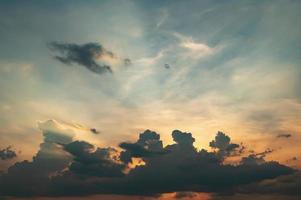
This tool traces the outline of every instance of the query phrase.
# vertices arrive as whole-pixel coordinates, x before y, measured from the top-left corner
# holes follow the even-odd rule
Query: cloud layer
[[[198,150],[192,145],[195,141],[192,134],[176,130],[172,131],[172,137],[175,143],[164,147],[159,134],[148,129],[139,135],[139,139],[135,142],[121,142],[120,146],[123,151],[110,147],[101,148],[84,141],[73,140],[75,133],[59,129],[54,122],[50,120],[39,124],[44,136],[44,142],[40,145],[40,149],[31,161],[25,161],[17,163],[9,168],[7,172],[0,177],[1,196],[66,196],[100,194],[115,194],[156,196],[163,193],[176,192],[205,192],[212,192],[216,194],[231,193],[249,184],[256,184],[268,179],[273,179],[283,175],[291,175],[296,171],[289,167],[282,165],[277,162],[266,162],[261,154],[253,154],[248,157],[244,157],[238,165],[224,164],[223,160],[241,146],[231,142],[231,138],[222,132],[218,132],[215,138],[210,144],[216,151],[210,152],[204,149]],[[129,163],[133,163],[133,157],[143,160],[144,164],[130,168]],[[261,162],[250,162],[253,160],[260,159]]]

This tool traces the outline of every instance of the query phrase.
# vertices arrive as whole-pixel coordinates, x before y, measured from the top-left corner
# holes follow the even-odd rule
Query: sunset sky
[[[106,0],[43,1],[0,0],[0,199],[37,199],[41,200],[62,199],[94,199],[115,200],[124,199],[167,200],[171,199],[240,200],[248,199],[269,200],[293,200],[301,198],[301,65],[301,1],[293,0]]]

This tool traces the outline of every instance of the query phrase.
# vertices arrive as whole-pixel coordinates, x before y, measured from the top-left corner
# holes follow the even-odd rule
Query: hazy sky
[[[219,130],[226,133],[233,142],[246,148],[245,154],[272,151],[264,155],[266,161],[275,160],[283,165],[301,170],[301,51],[301,2],[297,0],[264,0],[244,1],[168,0],[58,1],[31,1],[0,0],[0,151],[7,153],[0,161],[0,170],[6,171],[8,167],[26,159],[30,161],[48,140],[45,131],[54,130],[64,134],[72,132],[72,140],[81,140],[103,148],[110,146],[120,151],[119,142],[135,142],[141,133],[148,129],[159,133],[164,146],[178,141],[170,135],[176,129],[186,132],[191,132],[195,140],[194,146],[199,150],[204,149],[212,150],[209,144]],[[199,198],[194,195],[211,196],[208,194],[184,194],[185,198]],[[210,192],[212,198],[221,198],[210,190],[198,190],[193,192]],[[248,198],[235,194],[230,197],[236,199]],[[178,192],[171,188],[160,193]],[[10,158],[7,149],[16,153]],[[108,199],[127,198],[113,196]],[[286,196],[280,199],[295,199]],[[176,198],[176,194],[165,198]]]

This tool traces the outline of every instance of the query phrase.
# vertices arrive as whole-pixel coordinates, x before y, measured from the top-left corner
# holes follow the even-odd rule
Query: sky
[[[216,200],[257,199],[262,200],[273,199],[292,200],[300,198],[301,142],[301,2],[297,0],[184,0],[106,0],[42,1],[0,0],[0,198],[11,199],[116,199],[201,199]]]

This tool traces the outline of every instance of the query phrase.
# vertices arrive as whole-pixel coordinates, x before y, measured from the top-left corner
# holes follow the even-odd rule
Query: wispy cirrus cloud
[[[186,56],[196,59],[198,59],[206,57],[212,55],[216,52],[217,49],[209,46],[209,45],[205,43],[197,42],[191,37],[188,37],[178,33],[174,33],[173,35],[180,40],[179,45],[178,43],[179,47],[180,47],[186,50]]]

